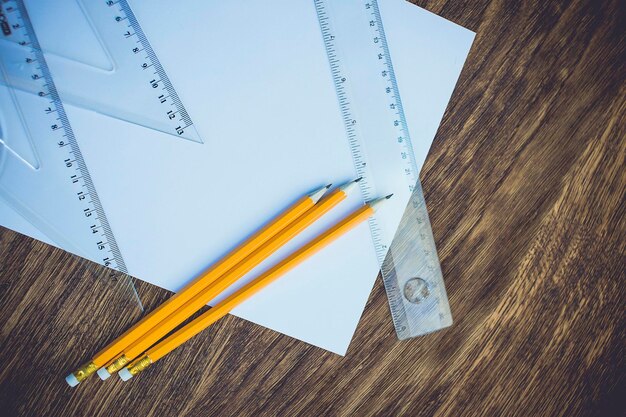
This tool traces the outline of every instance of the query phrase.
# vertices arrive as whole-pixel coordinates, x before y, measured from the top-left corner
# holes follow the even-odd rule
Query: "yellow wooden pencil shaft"
[[[368,204],[353,213],[275,266],[230,296],[190,323],[180,329],[148,350],[145,355],[128,368],[143,360],[152,363],[158,360],[218,320],[244,301],[275,280],[359,224],[366,220],[374,213],[374,209]]]
[[[317,203],[311,196],[305,196],[282,213],[270,223],[207,270],[186,286],[178,293],[174,295],[95,355],[91,361],[76,371],[75,376],[82,380],[96,369],[107,364],[118,355],[130,344],[192,298],[202,289],[213,282],[238,263],[302,215]]]
[[[231,285],[245,275],[318,219],[346,198],[346,193],[338,188],[322,200],[303,215],[280,232],[240,263],[225,274],[218,280],[207,286],[176,311],[164,319],[149,331],[129,345],[123,352],[124,357],[130,360],[138,356],[188,318]]]

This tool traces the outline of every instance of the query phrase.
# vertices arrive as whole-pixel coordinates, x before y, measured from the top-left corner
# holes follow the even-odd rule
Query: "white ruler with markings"
[[[63,102],[69,103],[167,133],[175,137],[201,142],[186,110],[133,13],[126,1],[77,1],[79,6],[93,28],[105,51],[115,64],[113,71],[103,71],[43,50],[27,8],[30,2],[19,0],[0,0],[0,163],[0,198],[58,246],[123,273],[110,273],[113,279],[122,280],[136,295],[124,261],[75,136]],[[54,82],[59,77],[73,77],[77,83],[63,83],[75,87],[63,92],[63,101]],[[47,59],[53,59],[59,68],[53,79]],[[122,104],[111,100],[122,92],[125,99]],[[141,114],[134,112],[134,108],[141,108]]]
[[[25,5],[39,8],[37,15],[45,14],[46,8],[59,7],[71,13],[67,20],[77,19],[86,20],[98,45],[109,63],[98,65],[66,57],[62,51],[65,47],[71,50],[91,48],[95,46],[80,39],[72,39],[73,45],[51,45],[47,48],[41,45],[48,61],[55,69],[55,80],[58,85],[63,85],[63,102],[71,104],[182,138],[202,143],[191,118],[130,7],[126,0],[63,0],[54,4],[25,1]],[[37,93],[38,85],[32,82],[32,74],[26,68],[9,66],[6,81],[11,87]],[[0,54],[12,55],[17,44],[28,41],[17,37],[26,24],[12,20],[8,29],[15,34],[1,38],[6,42],[0,42]],[[57,29],[47,22],[42,22],[41,31]],[[16,8],[13,2],[5,2],[6,9]],[[29,26],[37,26],[33,18]]]
[[[376,181],[370,168],[382,146],[397,153],[411,198],[391,246],[381,237],[383,225],[373,216],[369,223],[387,294],[393,321],[400,340],[428,333],[451,325],[452,319],[420,181],[409,132],[386,38],[379,6],[376,0],[335,1],[331,0],[314,0],[315,5],[345,128],[357,175],[364,178],[359,182],[364,200],[370,200],[377,195],[375,188]]]

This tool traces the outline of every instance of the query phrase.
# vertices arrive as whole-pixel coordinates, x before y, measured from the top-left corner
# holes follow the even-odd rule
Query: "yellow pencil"
[[[346,198],[349,192],[356,187],[357,179],[337,188],[299,218],[269,240],[244,260],[226,273],[218,280],[207,286],[181,307],[160,322],[142,336],[125,348],[119,358],[106,368],[109,374],[120,370],[131,360],[137,357],[205,305],[232,284],[245,275],[318,219]]]
[[[236,265],[302,215],[317,203],[331,185],[318,189],[300,199],[258,232],[223,258],[170,298],[99,352],[88,362],[66,377],[67,382],[72,388],[97,370],[102,379],[106,379],[107,375],[106,369],[98,370],[98,368],[106,366],[122,352],[122,350],[196,295],[202,289],[219,278],[226,272]]]
[[[354,212],[275,266],[194,320],[146,351],[142,356],[127,367],[121,370],[119,374],[123,380],[128,380],[181,345],[188,340],[224,316],[238,305],[284,274],[357,225],[368,219],[377,209],[380,204],[392,196],[387,197],[370,202]]]

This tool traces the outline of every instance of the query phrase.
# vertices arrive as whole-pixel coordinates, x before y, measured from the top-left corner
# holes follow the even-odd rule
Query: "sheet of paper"
[[[162,21],[169,2],[137,0],[130,3],[194,121],[205,144],[177,140],[168,135],[69,106],[67,112],[131,275],[171,290],[177,290],[300,195],[327,182],[340,183],[355,177],[312,1],[275,0],[269,2],[189,2]],[[236,309],[233,314],[336,353],[345,354],[379,269],[366,223]],[[400,0],[381,0],[380,5],[418,162],[423,163],[473,39],[471,32]],[[231,292],[361,203],[357,194],[227,292]],[[383,215],[390,224],[396,223],[407,199],[397,198]],[[376,187],[383,192],[394,192],[401,179],[383,175],[387,180]],[[30,231],[2,214],[0,223],[33,236]]]

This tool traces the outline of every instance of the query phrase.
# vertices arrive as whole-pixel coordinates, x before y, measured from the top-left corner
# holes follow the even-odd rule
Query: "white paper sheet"
[[[177,140],[168,135],[69,106],[67,112],[131,275],[176,292],[189,280],[305,192],[331,181],[337,184],[355,177],[312,1],[275,0],[263,2],[189,2],[168,14],[168,1],[135,0],[130,3],[196,125],[205,144]],[[232,312],[238,316],[331,351],[345,354],[379,269],[367,224],[358,228]],[[407,3],[396,0],[379,1],[418,162],[422,165],[474,37],[473,33]],[[228,294],[361,203],[357,194],[231,289]],[[396,198],[387,212],[380,213],[389,224],[397,223],[407,198]],[[401,180],[392,175],[376,186],[382,193],[394,192]],[[0,209],[0,224],[31,234]]]

